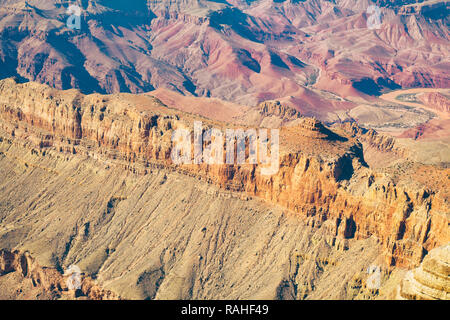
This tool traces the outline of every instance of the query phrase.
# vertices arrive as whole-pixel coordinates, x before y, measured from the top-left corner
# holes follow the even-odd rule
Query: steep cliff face
[[[383,152],[391,152],[394,154],[401,156],[407,156],[407,150],[396,145],[394,138],[390,136],[377,133],[374,129],[366,129],[359,127],[357,123],[353,122],[351,123],[345,123],[340,126],[353,137],[357,138],[364,143],[369,147],[376,149]]]
[[[78,154],[65,154],[50,148],[40,150],[25,142],[3,140],[0,144],[0,175],[5,178],[0,181],[0,247],[27,250],[45,267],[77,265],[86,275],[92,275],[102,287],[113,291],[127,299],[353,299],[365,284],[368,266],[376,262],[381,249],[376,239],[333,241],[332,221],[325,222],[322,226],[307,226],[298,215],[282,207],[201,181],[197,177],[179,173],[163,168],[150,168],[147,175],[134,174],[113,161],[107,162]],[[9,288],[18,288],[9,281],[14,272],[0,277],[0,288],[6,281]],[[359,280],[349,284],[356,274]]]
[[[39,150],[54,149],[64,152],[92,157],[120,165],[134,172],[145,174],[151,171],[153,167],[160,167],[197,177],[226,189],[258,197],[293,211],[309,225],[318,226],[331,221],[330,234],[334,243],[341,242],[351,238],[360,239],[376,236],[384,248],[385,262],[391,266],[417,266],[427,251],[450,241],[448,226],[448,200],[437,190],[430,190],[413,183],[405,183],[405,178],[395,181],[387,173],[371,171],[366,165],[361,144],[343,131],[332,131],[323,126],[319,121],[307,118],[301,119],[296,126],[280,128],[280,163],[278,172],[271,176],[260,175],[261,165],[174,165],[170,159],[172,131],[178,128],[186,128],[192,130],[195,117],[166,107],[153,97],[122,94],[109,96],[93,95],[85,96],[76,91],[61,92],[33,83],[19,85],[10,79],[0,82],[0,126],[7,139],[30,142]],[[225,128],[225,124],[202,119],[204,127]]]

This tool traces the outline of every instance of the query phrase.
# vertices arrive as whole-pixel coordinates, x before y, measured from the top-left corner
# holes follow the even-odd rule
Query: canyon
[[[316,119],[301,116],[287,106],[267,103],[251,110],[256,115],[280,117],[280,143],[280,170],[272,176],[260,175],[261,165],[174,165],[170,159],[172,132],[180,128],[192,130],[194,121],[201,120],[205,128],[247,128],[240,122],[223,122],[169,107],[150,94],[85,95],[74,89],[62,91],[37,83],[20,83],[13,79],[0,80],[0,156],[2,181],[0,185],[0,247],[11,252],[18,249],[31,255],[47,268],[63,269],[75,263],[104,290],[110,290],[122,298],[151,299],[265,298],[269,299],[388,298],[395,294],[391,287],[400,283],[401,270],[417,268],[432,250],[448,244],[450,237],[448,226],[450,190],[449,185],[450,170],[444,160],[425,163],[418,161],[411,143],[403,146],[397,139],[358,127],[355,123],[328,127]],[[366,287],[367,268],[374,264],[381,266],[385,286],[376,291]],[[382,166],[378,158],[388,159]]]
[[[121,92],[140,93],[160,89],[167,89],[187,96],[211,97],[248,106],[254,106],[264,101],[277,99],[301,112],[304,116],[314,116],[324,121],[333,121],[341,111],[357,107],[361,99],[369,99],[385,91],[407,87],[448,88],[450,83],[448,75],[448,3],[444,1],[378,1],[382,11],[382,24],[380,29],[367,29],[369,0],[247,1],[235,0],[226,2],[200,0],[178,1],[149,1],[141,0],[125,5],[117,1],[74,1],[82,10],[81,29],[72,30],[66,26],[68,5],[65,1],[35,0],[1,0],[0,8],[0,78],[16,76],[23,79],[44,83],[59,89],[79,88],[83,93],[116,93]]]
[[[215,0],[137,0],[127,3],[117,0],[0,0],[0,299],[50,300],[183,299],[372,299],[449,300],[450,287],[450,153],[449,2],[438,0]],[[199,159],[196,142],[212,128],[219,132],[255,132],[256,153],[250,151],[253,139],[244,139],[244,164],[233,144],[233,159],[226,158],[228,143],[213,138],[215,144],[223,144],[223,161],[209,164],[203,153],[201,163],[174,163],[174,134],[187,131],[192,144],[185,150],[190,159]],[[81,11],[79,29],[68,24],[74,13],[66,11],[73,4]],[[80,270],[80,286],[74,290],[67,273],[75,266]],[[262,152],[266,144],[277,169],[270,172]],[[199,148],[208,151],[213,142],[204,139]]]

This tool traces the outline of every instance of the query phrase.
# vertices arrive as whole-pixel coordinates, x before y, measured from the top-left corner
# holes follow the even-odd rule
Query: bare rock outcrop
[[[348,122],[341,125],[343,129],[354,137],[357,137],[359,140],[367,143],[367,145],[380,151],[387,152],[392,152],[404,156],[407,154],[407,151],[399,147],[395,143],[395,139],[390,136],[381,134],[372,129],[361,128],[357,123],[353,122]]]
[[[190,95],[215,98],[253,106],[265,100],[299,98],[291,100],[293,106],[308,110],[308,115],[326,118],[329,110],[341,109],[344,102],[325,99],[307,88],[313,85],[346,97],[378,94],[383,90],[404,87],[449,87],[449,80],[444,66],[448,55],[448,14],[448,4],[440,1],[436,4],[402,8],[404,3],[395,3],[396,14],[391,7],[383,8],[382,27],[374,31],[368,30],[366,9],[371,1],[278,1],[267,0],[247,2],[243,1],[135,1],[125,6],[109,1],[82,1],[78,3],[82,11],[81,32],[66,27],[68,3],[46,0],[11,0],[0,2],[0,78],[13,76],[48,84],[57,89],[77,88],[86,93],[148,92],[156,88],[164,88]],[[411,48],[419,48],[420,54],[411,53]]]
[[[445,96],[444,95],[437,92],[426,92],[428,93],[424,93],[417,95],[417,98],[427,106],[438,111],[445,113],[450,113],[450,100]]]
[[[82,275],[79,292],[69,289],[66,282],[67,278],[54,268],[41,267],[37,261],[31,256],[29,252],[12,251],[0,249],[0,277],[4,276],[10,273],[16,273],[23,282],[32,281],[28,289],[25,285],[25,295],[31,292],[35,292],[35,297],[24,295],[23,299],[36,298],[43,295],[46,299],[75,298],[81,297],[93,300],[114,300],[118,299],[117,295],[109,290],[104,290],[93,280],[89,277]],[[19,296],[23,292],[19,290]],[[5,298],[0,293],[0,297]],[[0,285],[4,285],[1,281]]]
[[[387,174],[372,172],[365,164],[361,144],[343,131],[330,131],[317,120],[305,118],[296,126],[285,127],[280,129],[280,169],[274,176],[260,175],[261,165],[174,165],[170,158],[172,131],[178,128],[191,128],[197,117],[164,107],[156,98],[123,94],[109,96],[93,95],[85,96],[74,90],[62,92],[34,83],[18,85],[10,79],[0,82],[0,128],[16,141],[28,141],[41,150],[51,148],[68,153],[85,155],[105,160],[137,173],[147,174],[154,167],[160,167],[190,175],[218,185],[225,189],[261,198],[295,212],[310,225],[318,226],[327,221],[334,221],[334,237],[342,239],[363,239],[373,235],[379,238],[385,250],[385,262],[392,266],[417,266],[426,252],[449,241],[448,222],[448,203],[437,190],[429,190],[413,185],[395,182]],[[205,127],[224,128],[225,124],[202,119]],[[392,141],[380,143],[387,149],[392,148]]]
[[[447,245],[431,250],[425,257],[419,267],[408,272],[398,288],[398,299],[419,300],[450,300],[450,246],[448,243]]]
[[[300,113],[295,109],[280,103],[279,101],[267,101],[258,105],[257,108],[263,117],[273,116],[277,116],[281,118],[285,121],[289,121],[297,119],[301,117]]]

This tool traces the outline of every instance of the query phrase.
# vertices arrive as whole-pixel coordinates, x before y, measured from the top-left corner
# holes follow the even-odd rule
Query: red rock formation
[[[378,30],[368,30],[366,9],[371,1],[282,1],[262,0],[249,3],[242,1],[136,1],[125,6],[105,1],[84,1],[80,4],[83,10],[82,32],[66,28],[65,3],[46,0],[0,1],[0,78],[19,76],[23,78],[48,84],[58,89],[79,88],[84,93],[145,92],[158,88],[167,88],[187,95],[208,96],[251,106],[266,100],[283,99],[307,115],[325,117],[329,109],[345,109],[339,101],[321,99],[320,95],[306,87],[314,86],[345,96],[354,96],[378,93],[384,89],[402,86],[449,87],[447,72],[448,40],[447,17],[435,16],[440,7],[423,5],[420,10],[411,9],[399,10],[403,3],[390,3],[389,8],[383,8],[383,26]]]
[[[414,266],[420,262],[426,252],[450,241],[448,226],[448,200],[437,190],[429,190],[408,182],[409,176],[395,182],[386,174],[372,171],[365,165],[361,145],[357,140],[341,131],[332,132],[316,120],[307,118],[294,127],[285,127],[280,130],[280,169],[274,176],[260,175],[261,165],[187,165],[175,166],[170,159],[171,136],[174,129],[185,128],[192,130],[195,116],[167,108],[151,97],[126,95],[101,96],[96,94],[84,96],[73,90],[62,92],[34,83],[18,85],[10,79],[0,82],[0,129],[16,141],[29,141],[37,148],[56,147],[59,151],[83,154],[117,163],[135,172],[145,173],[152,166],[161,166],[200,178],[228,189],[244,192],[251,196],[256,196],[289,209],[314,226],[328,220],[334,221],[333,242],[337,242],[350,238],[365,238],[376,235],[384,247],[387,265]],[[225,128],[225,124],[201,119],[206,127]]]
[[[445,113],[450,113],[450,100],[445,96],[437,92],[429,92],[427,93],[420,94],[416,97],[421,101],[427,106],[438,111]]]
[[[444,138],[450,136],[450,133],[448,129],[450,125],[450,119],[433,119],[426,123],[420,125],[414,128],[409,129],[403,132],[399,137],[402,138],[410,138],[415,140],[430,139],[435,139]]]
[[[407,151],[395,145],[395,140],[393,137],[381,134],[372,129],[365,129],[360,127],[354,122],[350,123],[345,123],[340,126],[353,137],[357,138],[361,141],[365,142],[371,147],[384,152],[392,152],[398,155],[404,156],[407,155]]]

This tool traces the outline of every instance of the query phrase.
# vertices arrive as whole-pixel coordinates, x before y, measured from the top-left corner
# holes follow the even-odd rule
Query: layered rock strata
[[[416,300],[450,300],[450,245],[447,245],[431,250],[428,254],[418,268],[412,270],[408,272],[398,288],[398,294],[397,298],[401,299]]]
[[[105,96],[96,94],[85,96],[74,90],[61,92],[36,83],[18,84],[10,78],[0,83],[0,127],[4,139],[8,139],[13,143],[33,143],[36,152],[43,152],[47,149],[55,149],[66,153],[86,155],[143,174],[150,172],[152,167],[162,167],[196,177],[230,190],[261,198],[295,212],[310,225],[319,226],[326,221],[332,221],[331,233],[336,241],[354,238],[359,239],[376,236],[384,248],[385,262],[391,266],[417,266],[427,251],[450,241],[448,226],[448,200],[442,197],[438,190],[429,190],[419,186],[397,183],[385,174],[373,171],[365,164],[361,142],[339,130],[331,131],[316,120],[304,118],[298,126],[280,128],[280,167],[278,172],[271,176],[260,175],[261,165],[174,165],[170,159],[172,130],[183,128],[192,130],[194,121],[203,120],[204,128],[213,127],[224,129],[235,125],[216,122],[167,108],[153,97],[124,94]]]

